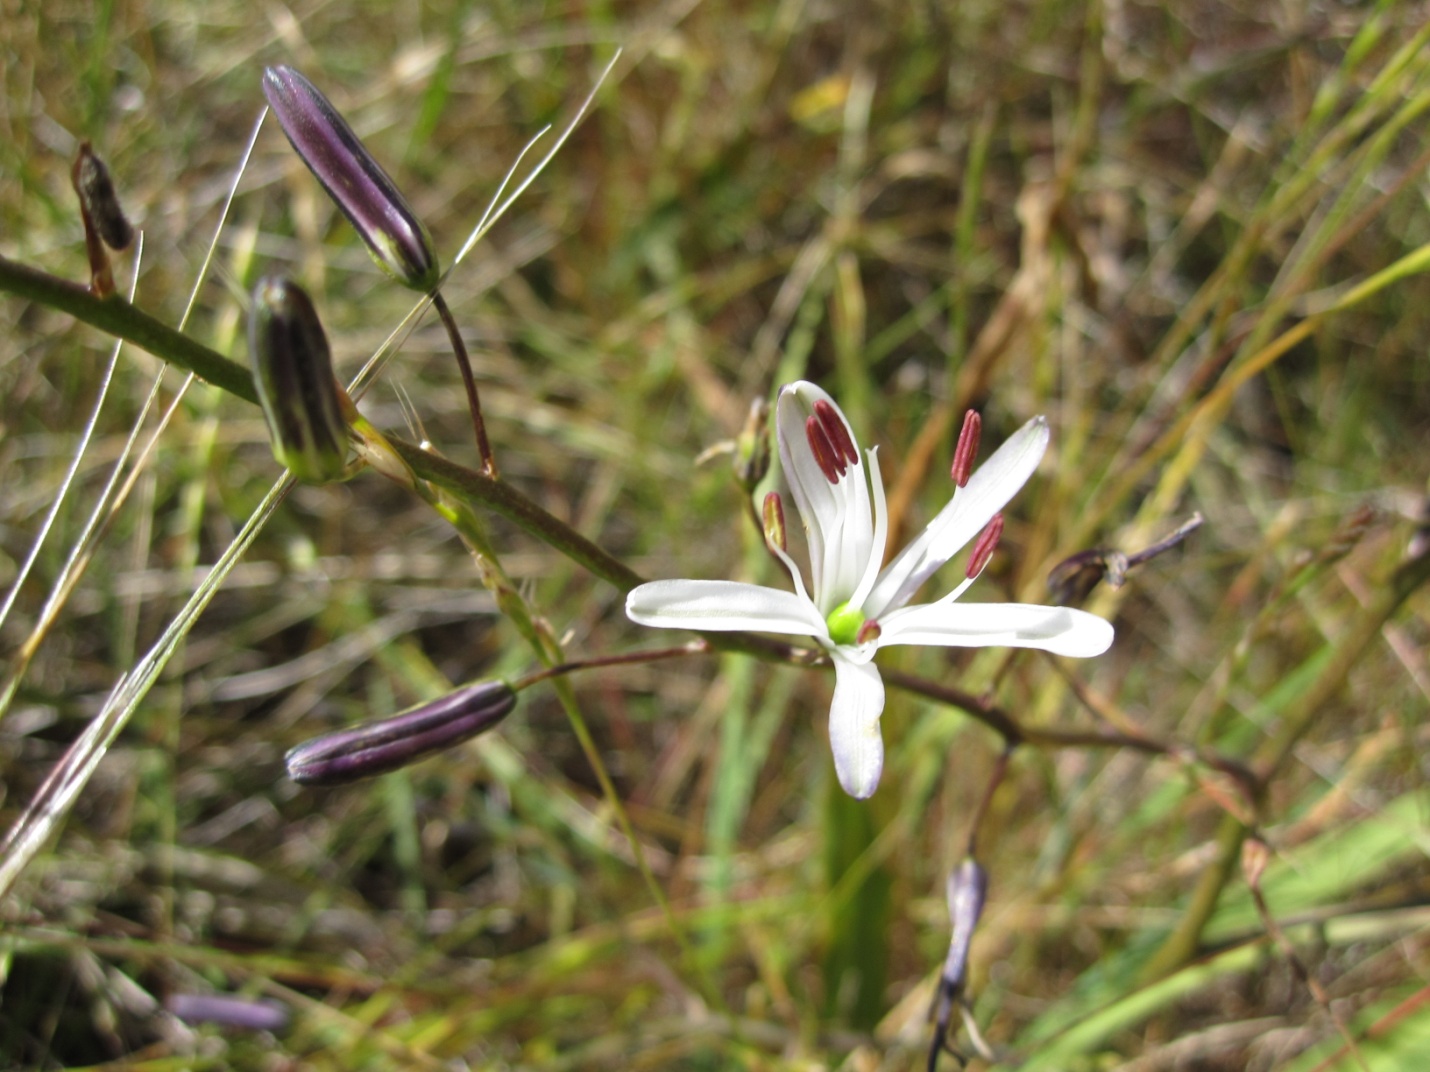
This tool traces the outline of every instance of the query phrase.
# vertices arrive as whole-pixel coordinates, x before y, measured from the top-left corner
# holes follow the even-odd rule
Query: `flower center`
[[[826,620],[832,642],[838,645],[853,645],[857,643],[866,620],[865,616],[859,608],[852,606],[846,601],[834,609],[828,616]]]

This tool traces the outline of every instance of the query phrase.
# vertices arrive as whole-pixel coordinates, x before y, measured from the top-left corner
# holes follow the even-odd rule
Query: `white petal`
[[[633,622],[654,627],[718,631],[745,630],[827,638],[828,632],[824,619],[810,601],[790,592],[737,582],[716,580],[666,580],[642,584],[627,594],[626,613]]]
[[[1091,657],[1105,652],[1114,636],[1112,624],[1096,616],[1076,609],[1022,604],[971,604],[940,601],[936,603],[905,608],[880,619],[880,645],[911,644],[959,647],[1003,646],[1035,648],[1066,656]]]
[[[1007,440],[971,477],[917,538],[905,547],[880,576],[864,606],[865,613],[882,621],[885,612],[903,606],[926,580],[982,530],[1034,473],[1047,447],[1050,435],[1045,417],[1035,417]]]
[[[884,705],[884,685],[875,664],[856,665],[836,653],[833,659],[836,675],[836,684],[830,714],[829,729],[837,776],[843,789],[858,800],[868,798],[877,788],[883,765],[883,749],[879,721]]]
[[[805,380],[784,386],[777,401],[776,428],[781,463],[805,532],[809,552],[813,600],[824,615],[851,597],[873,552],[873,516],[865,466],[856,460],[837,484],[831,484],[815,459],[805,428],[817,402],[830,404],[844,426],[858,455],[857,439],[839,407],[824,390]]]

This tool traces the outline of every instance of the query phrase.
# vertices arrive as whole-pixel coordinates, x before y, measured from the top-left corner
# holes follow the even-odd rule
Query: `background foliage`
[[[1017,501],[981,597],[1044,600],[1047,569],[1086,546],[1137,549],[1199,510],[1208,523],[1187,545],[1088,601],[1119,629],[1108,656],[1062,667],[1034,653],[889,650],[879,660],[987,696],[1032,726],[1117,727],[1261,761],[1284,742],[1260,830],[1275,854],[1261,885],[1284,940],[1272,941],[1217,830],[1247,806],[1227,777],[1188,759],[1116,749],[1019,749],[979,834],[992,895],[972,952],[973,1014],[1004,1068],[1413,1068],[1430,1059],[1423,763],[1430,678],[1424,593],[1384,623],[1373,612],[1426,509],[1430,292],[1416,275],[1352,290],[1430,241],[1427,7],[1420,3],[1081,2],[529,4],[10,3],[0,26],[0,254],[79,280],[86,264],[67,170],[80,138],[104,155],[146,244],[136,303],[176,323],[256,117],[264,64],[293,62],[327,91],[402,185],[449,261],[528,138],[571,114],[618,45],[626,51],[582,129],[444,290],[470,342],[504,476],[647,576],[772,578],[724,459],[695,459],[739,430],[750,400],[802,375],[829,387],[882,460],[906,532],[942,504],[956,413],[979,407],[988,450],[1035,412],[1050,415],[1055,442],[1041,474]],[[245,1068],[921,1068],[930,1035],[924,1017],[949,936],[943,877],[958,860],[1001,742],[957,709],[890,691],[885,784],[867,805],[839,795],[825,742],[826,675],[723,654],[571,679],[686,944],[659,910],[552,693],[533,689],[499,732],[404,773],[340,790],[300,790],[282,777],[282,752],[317,731],[397,709],[470,679],[532,668],[449,528],[418,502],[367,473],[342,486],[297,489],[268,524],[102,765],[67,825],[2,905],[0,1055],[9,1067]],[[257,409],[199,384],[188,392],[0,720],[6,827],[277,477]],[[410,310],[269,123],[241,182],[188,331],[241,361],[244,294],[262,271],[287,270],[314,293],[346,375]],[[65,316],[9,297],[0,300],[0,577],[13,584],[75,450],[111,341]],[[8,678],[160,367],[126,347],[75,487],[0,633]],[[574,656],[663,641],[626,623],[617,592],[504,524],[493,525],[506,567]],[[439,326],[428,317],[363,405],[378,426],[420,431],[457,460],[473,462],[462,392]],[[185,1027],[162,1009],[172,993],[233,993],[282,1001],[293,1020],[277,1034]],[[1183,946],[1199,883],[1221,897]]]

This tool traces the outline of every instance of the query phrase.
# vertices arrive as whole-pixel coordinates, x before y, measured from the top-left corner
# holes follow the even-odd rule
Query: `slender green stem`
[[[514,691],[519,692],[540,682],[575,672],[624,665],[644,664],[708,652],[711,648],[704,640],[698,640],[684,645],[659,649],[652,649],[564,662],[527,675],[510,684]]]
[[[118,296],[98,298],[83,286],[18,263],[0,256],[0,291],[5,291],[71,315],[111,335],[128,341],[165,361],[193,372],[205,380],[252,403],[257,403],[257,396],[249,370],[151,316]]]
[[[477,387],[467,351],[454,318],[439,289],[430,293],[433,304],[447,331],[461,374],[472,420],[476,443],[483,463],[483,473],[494,480],[498,473],[486,430]]]

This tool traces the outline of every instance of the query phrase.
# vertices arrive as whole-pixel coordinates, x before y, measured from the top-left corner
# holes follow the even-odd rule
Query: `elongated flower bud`
[[[516,705],[516,693],[504,682],[490,681],[467,686],[437,700],[417,706],[398,715],[317,737],[290,750],[284,759],[289,777],[302,785],[335,785],[386,773],[467,740],[499,723]]]
[[[431,237],[383,168],[374,159],[332,104],[313,84],[290,66],[267,67],[262,81],[265,96],[295,151],[355,228],[379,266],[409,288],[425,293],[433,289],[441,276]]]
[[[974,931],[981,916],[986,898],[988,882],[987,873],[972,857],[967,857],[950,874],[947,881],[947,898],[952,930],[950,945],[942,978],[943,987],[956,994],[961,989],[966,977],[968,956]]]
[[[300,287],[283,277],[268,277],[255,288],[249,319],[249,345],[256,389],[267,420],[274,456],[301,481],[309,483],[329,483],[345,476],[348,433],[327,339],[310,299]]]

